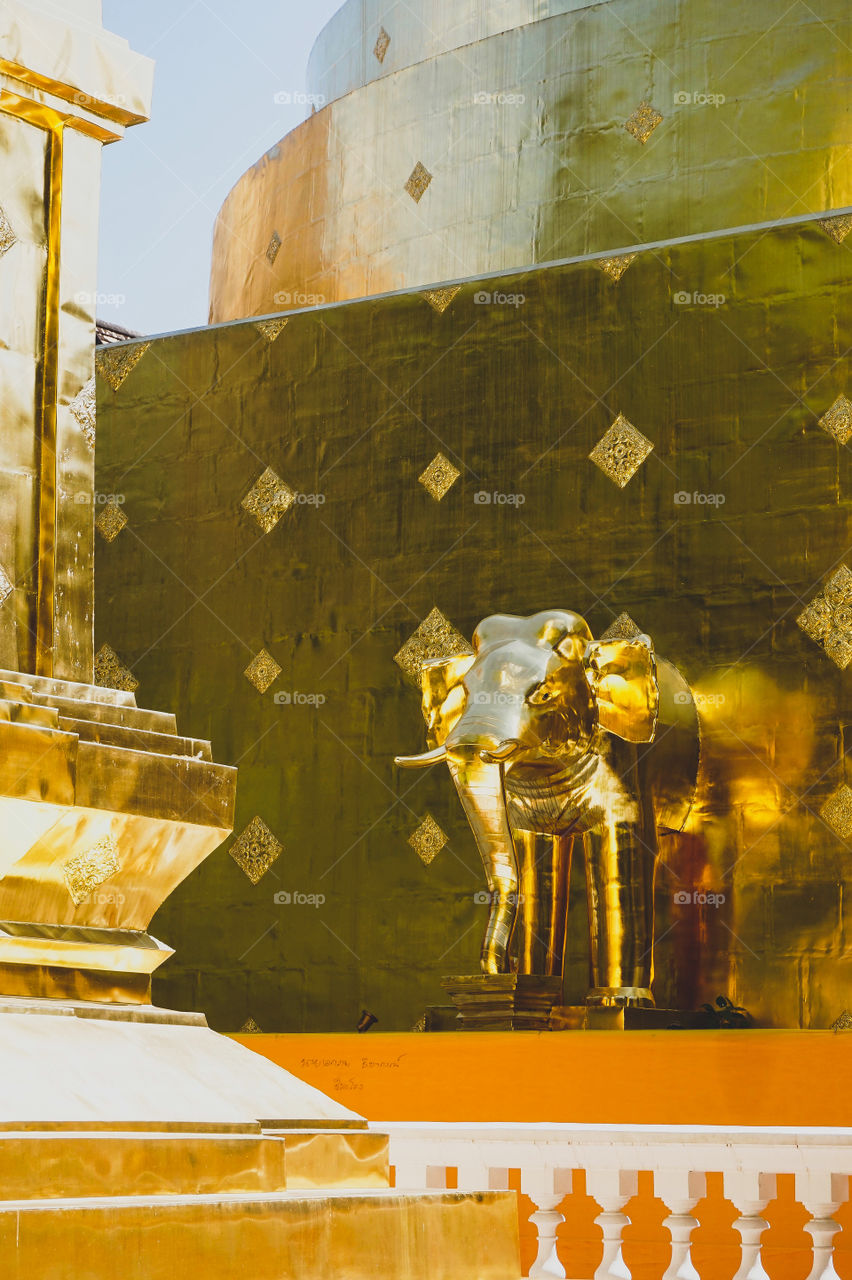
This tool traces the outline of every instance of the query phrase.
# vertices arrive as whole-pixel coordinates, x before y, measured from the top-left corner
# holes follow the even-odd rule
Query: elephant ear
[[[466,692],[462,681],[475,661],[474,653],[462,653],[446,658],[431,659],[424,662],[421,671],[422,709],[427,725],[427,741],[430,749],[442,744],[463,713],[466,701]]]
[[[599,641],[590,643],[585,650],[584,663],[587,678],[597,701],[599,724],[606,730],[627,741],[637,743],[652,741],[655,734],[659,703],[659,690],[657,682],[655,657],[651,640],[646,634],[629,640]]]

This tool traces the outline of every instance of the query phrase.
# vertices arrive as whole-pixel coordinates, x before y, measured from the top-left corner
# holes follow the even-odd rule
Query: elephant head
[[[506,796],[507,779],[563,770],[569,762],[586,760],[602,729],[631,743],[648,742],[654,738],[659,700],[654,654],[649,637],[595,643],[585,620],[574,612],[551,610],[526,618],[500,614],[484,619],[473,636],[473,653],[427,662],[422,671],[423,711],[427,724],[429,751],[417,756],[396,758],[403,767],[420,767],[444,760],[448,764],[481,853],[491,895],[491,910],[480,961],[485,972],[505,972],[509,966],[509,947],[515,922],[519,874]]]

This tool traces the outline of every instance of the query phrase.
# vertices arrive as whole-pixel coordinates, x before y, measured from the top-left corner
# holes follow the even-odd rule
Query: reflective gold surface
[[[567,0],[427,1],[386,9],[373,0],[350,0],[329,23],[316,45],[309,82],[313,114],[260,158],[235,185],[217,218],[211,272],[210,319],[224,321],[400,290],[422,289],[589,254],[610,263],[644,245],[804,216],[848,213],[852,201],[845,94],[852,23],[847,0],[820,0],[818,7],[773,0],[721,9],[715,0],[694,0],[673,9],[670,0],[615,0],[583,5]],[[612,405],[654,442],[653,420],[634,418],[624,401]],[[372,52],[382,25],[391,37],[383,62]],[[266,256],[273,230],[279,243],[273,262]],[[496,283],[481,279],[479,291],[490,295]],[[415,199],[405,188],[415,170]]]
[[[99,549],[99,634],[137,668],[148,702],[179,707],[184,723],[204,726],[226,758],[242,758],[236,832],[258,815],[287,851],[255,888],[235,864],[179,888],[157,917],[158,935],[179,946],[154,981],[162,1001],[208,1008],[213,1026],[236,1030],[251,1016],[267,1031],[349,1029],[365,1006],[388,1028],[408,1029],[440,996],[442,975],[475,971],[486,914],[478,848],[442,769],[400,774],[391,756],[423,748],[423,723],[410,680],[394,659],[434,611],[445,620],[405,652],[421,659],[453,632],[461,655],[480,619],[499,610],[530,614],[549,602],[568,603],[587,619],[594,637],[644,632],[685,677],[699,705],[707,771],[688,833],[659,836],[654,995],[658,1007],[692,1009],[724,992],[766,1026],[828,1027],[847,1005],[852,959],[845,923],[846,842],[819,814],[843,781],[848,676],[795,621],[847,556],[849,453],[818,421],[852,385],[846,352],[848,252],[814,220],[639,253],[617,284],[593,261],[504,275],[487,289],[527,298],[518,309],[477,304],[478,284],[465,284],[441,315],[418,292],[294,315],[271,347],[250,322],[158,339],[116,395],[102,385],[99,488],[110,493],[122,475],[139,544],[119,554],[122,538]],[[589,989],[587,895],[581,857],[574,857],[566,931],[565,1004],[580,1004]],[[620,411],[655,447],[622,489],[588,456]],[[294,505],[266,536],[240,502],[267,465],[295,491],[325,495],[322,508]],[[438,449],[463,473],[439,504],[418,481]],[[283,672],[263,696],[241,674],[264,644]],[[427,866],[408,842],[429,813],[449,840]],[[200,595],[242,556],[200,609],[186,616],[183,587],[164,586],[159,556]],[[325,895],[322,907],[278,906],[278,889]],[[280,690],[323,695],[325,704],[274,701]],[[140,460],[142,419],[146,440],[171,428],[163,443]],[[667,119],[644,147],[619,130],[643,158],[659,145]],[[187,513],[184,495],[194,485],[205,521]],[[204,429],[193,432],[188,407],[202,398]],[[242,443],[216,424],[241,421]],[[279,406],[295,406],[283,438]],[[143,495],[165,494],[156,516]],[[180,553],[166,527],[181,528]]]

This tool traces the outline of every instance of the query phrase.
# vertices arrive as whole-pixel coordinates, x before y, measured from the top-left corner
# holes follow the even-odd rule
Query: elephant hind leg
[[[573,836],[555,835],[523,830],[515,832],[515,845],[520,866],[520,901],[519,908],[520,930],[518,968],[519,973],[563,977],[567,910]]]
[[[586,1004],[609,1005],[652,1005],[654,922],[654,888],[656,864],[656,848],[649,837],[631,823],[611,822],[585,835],[586,873],[590,928],[591,988],[586,997]]]

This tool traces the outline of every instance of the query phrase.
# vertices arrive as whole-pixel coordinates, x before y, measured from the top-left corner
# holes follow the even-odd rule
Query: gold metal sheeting
[[[118,344],[99,347],[96,352],[95,363],[97,372],[108,384],[114,392],[118,391],[133,370],[142,359],[150,348],[150,342],[140,342],[132,345]]]
[[[383,26],[380,30],[373,52],[375,57],[380,64],[384,62],[387,52],[391,42],[391,37]]]
[[[65,864],[63,872],[68,890],[76,906],[85,901],[94,889],[103,884],[120,869],[119,851],[115,839],[111,836],[107,836],[83,855],[72,859]]]
[[[96,437],[96,381],[93,376],[82,388],[70,403],[69,407],[71,412],[81,427],[87,445],[92,453],[94,453]]]
[[[845,445],[852,436],[852,404],[846,396],[841,394],[835,400],[830,407],[819,420],[820,427],[829,434],[833,436],[840,445]]]
[[[603,272],[614,282],[618,282],[638,255],[634,253],[629,254],[605,258],[598,260],[598,265]]]
[[[337,1134],[328,1132],[293,1134],[286,1135],[286,1187],[291,1190],[305,1190],[335,1187],[385,1188],[389,1186],[388,1137],[379,1133],[344,1132]]]
[[[448,842],[448,838],[432,815],[428,814],[410,836],[408,842],[424,864],[428,867]]]
[[[461,473],[443,454],[439,452],[419,477],[419,481],[436,502],[440,502],[446,495],[458,479]]]
[[[113,542],[128,522],[122,506],[118,503],[114,497],[110,497],[108,501],[102,508],[95,520],[96,528],[103,538],[109,543]]]
[[[423,290],[422,295],[433,309],[439,314],[444,314],[461,289],[461,285],[455,285],[429,290]]]
[[[625,123],[624,128],[642,144],[646,143],[653,132],[662,121],[663,117],[661,113],[647,101],[642,101]]]
[[[282,245],[282,241],[280,236],[277,231],[273,231],[272,235],[266,249],[266,257],[270,264],[274,264]]]
[[[852,836],[852,789],[845,782],[831,794],[820,810],[820,815],[827,824],[842,840],[849,840]]]
[[[852,202],[852,181],[827,189],[825,174],[837,172],[837,123],[846,109],[837,88],[837,61],[852,44],[852,17],[841,0],[831,0],[821,25],[799,4],[780,18],[768,0],[731,12],[722,25],[713,0],[690,0],[672,21],[669,0],[611,0],[566,14],[547,6],[548,21],[494,23],[499,7],[478,5],[465,22],[428,33],[400,8],[394,9],[393,51],[383,69],[360,39],[336,48],[312,83],[328,104],[294,130],[235,184],[217,221],[211,279],[211,319],[217,322],[290,308],[282,299],[310,279],[312,292],[331,302],[401,289],[414,291],[454,280],[589,254],[621,256],[639,245],[796,216],[815,218]],[[645,148],[624,137],[622,125],[648,86],[647,50],[678,73],[647,95],[665,118]],[[410,163],[441,155],[440,180],[429,187],[427,221],[412,219],[407,199],[395,200]],[[593,100],[584,98],[580,124],[575,87],[587,84],[589,50],[610,49],[615,29],[635,33],[618,46],[618,69]],[[790,74],[808,88],[809,128],[798,147],[778,152],[778,138],[800,137],[800,119],[787,87]],[[257,271],[273,218],[284,243],[273,271]],[[776,53],[755,72],[754,56],[770,37]],[[680,84],[691,86],[689,104],[666,107]],[[464,31],[468,50],[461,59],[448,48]],[[517,89],[520,100],[508,106],[487,100]],[[572,182],[565,183],[566,138],[570,138]],[[333,86],[345,83],[356,91],[338,95]],[[465,147],[453,144],[463,127]]]
[[[655,446],[620,413],[611,426],[588,456],[618,487],[623,488],[635,474]]]
[[[394,660],[412,684],[419,688],[422,666],[427,659],[445,657],[472,652],[470,644],[436,606],[396,654]]]
[[[405,184],[405,189],[411,197],[415,203],[419,203],[432,181],[433,176],[422,163],[418,161]]]
[[[830,237],[838,244],[842,244],[852,228],[852,214],[842,214],[818,220],[819,224]]]
[[[257,814],[233,843],[229,851],[231,856],[253,885],[257,884],[284,850],[283,846]]]
[[[192,1199],[163,1196],[133,1197],[132,1186],[115,1187],[111,1196],[91,1204],[81,1199],[55,1207],[19,1205],[0,1214],[0,1244],[7,1259],[6,1280],[29,1280],[50,1275],[59,1257],[65,1275],[95,1280],[120,1280],[124,1276],[144,1276],[146,1280],[173,1280],[175,1273],[215,1280],[233,1280],[235,1259],[250,1259],[251,1280],[323,1280],[344,1275],[347,1280],[459,1280],[516,1280],[520,1273],[517,1200],[515,1192],[484,1192],[330,1189],[324,1196],[311,1191],[294,1191],[218,1194]]]
[[[122,661],[109,644],[105,643],[96,654],[94,672],[96,684],[105,687],[133,693],[139,686],[139,682],[130,670]]]
[[[641,634],[642,630],[627,612],[622,612],[598,638],[602,641],[608,641],[618,639],[630,640]]]
[[[281,673],[282,668],[266,650],[262,649],[252,660],[245,670],[244,674],[260,693],[265,693]]]
[[[820,592],[814,597],[796,619],[798,626],[813,640],[820,644],[834,663],[842,670],[852,661],[852,572],[842,563],[832,574]]]
[[[259,321],[256,323],[255,327],[268,344],[272,345],[280,335],[287,324],[287,318],[275,319]]]
[[[265,534],[271,532],[281,518],[290,508],[296,500],[296,495],[284,481],[271,468],[267,468],[242,500],[241,505],[256,521]]]
[[[13,244],[17,243],[17,237],[8,218],[2,206],[0,206],[0,257],[6,254]]]

